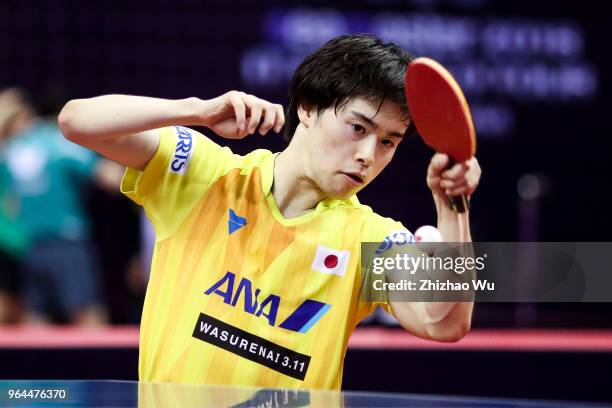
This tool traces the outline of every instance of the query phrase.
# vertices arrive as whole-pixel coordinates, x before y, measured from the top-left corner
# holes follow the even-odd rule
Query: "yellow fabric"
[[[277,389],[246,387],[224,386],[215,385],[209,386],[198,386],[177,384],[138,382],[138,406],[142,408],[170,408],[217,407],[259,407],[263,408],[270,407],[312,407],[339,408],[345,406],[343,393],[337,392],[301,390],[293,389]]]
[[[144,208],[158,233],[141,323],[139,372],[141,381],[218,384],[288,388],[340,389],[343,363],[348,340],[358,322],[378,305],[360,301],[359,296],[362,285],[360,247],[361,241],[380,242],[391,231],[405,229],[400,223],[378,215],[354,197],[348,200],[325,199],[310,213],[295,219],[285,220],[277,207],[271,191],[275,155],[266,150],[256,150],[245,156],[236,155],[193,130],[178,127],[163,129],[159,149],[143,173],[129,168],[122,181],[121,191]],[[303,380],[286,374],[195,337],[201,313],[289,350],[311,357]],[[311,268],[320,246],[339,251],[350,251],[344,275],[324,273]],[[304,332],[280,327],[306,300],[327,304],[324,314],[310,326],[303,325]],[[247,222],[230,233],[230,209]],[[278,297],[276,318],[271,318],[274,311],[274,296]],[[271,355],[270,364],[284,364],[278,358]],[[299,362],[291,361],[293,369],[300,370]],[[257,353],[266,351],[253,346]],[[183,173],[172,170],[182,167]],[[254,300],[257,306],[249,311]]]

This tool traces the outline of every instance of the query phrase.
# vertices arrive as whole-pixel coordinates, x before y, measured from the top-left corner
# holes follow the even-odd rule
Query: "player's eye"
[[[395,146],[395,144],[390,140],[384,139],[386,140],[382,140],[381,142],[385,147],[390,148],[394,148]]]
[[[361,125],[359,124],[351,124],[351,128],[352,127],[354,132],[361,134],[365,134],[366,129]]]

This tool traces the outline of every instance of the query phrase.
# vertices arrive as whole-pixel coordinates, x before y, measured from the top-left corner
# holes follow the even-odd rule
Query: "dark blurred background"
[[[612,92],[610,81],[609,29],[612,19],[601,1],[566,2],[543,0],[525,2],[489,0],[369,0],[310,2],[274,1],[80,1],[2,1],[0,5],[0,89],[18,85],[29,94],[42,115],[55,115],[66,100],[112,93],[134,94],[168,98],[212,97],[236,88],[285,105],[289,76],[301,59],[333,36],[348,32],[367,32],[397,43],[417,56],[431,56],[449,67],[464,89],[473,110],[478,134],[478,158],[484,171],[481,184],[472,201],[472,236],[476,241],[607,241],[611,227],[608,165],[610,148],[608,125]],[[140,245],[138,211],[127,199],[92,187],[87,192],[96,245],[101,255],[106,300],[113,323],[138,322],[142,288],[127,279]],[[425,183],[425,170],[432,152],[416,138],[402,144],[389,168],[359,196],[361,201],[372,206],[378,213],[400,220],[412,231],[422,225],[436,223],[433,204]],[[475,326],[577,326],[612,327],[611,306],[600,304],[534,304],[528,318],[521,318],[520,306],[508,304],[488,304],[476,309]],[[285,147],[280,136],[272,135],[233,142],[217,139],[241,154],[260,147],[278,151]],[[602,264],[602,273],[611,268]]]

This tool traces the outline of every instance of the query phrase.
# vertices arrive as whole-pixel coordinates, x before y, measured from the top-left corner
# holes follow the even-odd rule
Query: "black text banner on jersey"
[[[247,359],[289,376],[303,381],[307,372],[311,357],[294,351],[252,334],[207,315],[201,313],[193,333],[193,337],[214,345]]]

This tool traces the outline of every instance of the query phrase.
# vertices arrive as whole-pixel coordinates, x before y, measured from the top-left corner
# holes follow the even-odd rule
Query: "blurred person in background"
[[[87,150],[68,142],[63,137],[56,123],[39,118],[33,108],[20,90],[13,88],[0,91],[0,109],[12,113],[2,126],[0,160],[10,177],[11,188],[19,207],[19,223],[29,244],[23,264],[23,298],[25,309],[24,321],[28,324],[42,324],[59,320],[81,325],[104,325],[108,319],[102,299],[98,260],[90,241],[90,224],[84,205],[82,192],[87,182],[94,181],[109,191],[116,191],[123,169]]]
[[[15,323],[20,320],[21,310],[19,298],[21,290],[21,262],[27,248],[27,242],[24,234],[18,223],[17,217],[19,209],[12,187],[12,181],[10,173],[4,162],[0,160],[0,324]],[[3,140],[8,126],[19,112],[15,105],[7,103],[8,99],[3,96],[0,100],[0,134]]]

